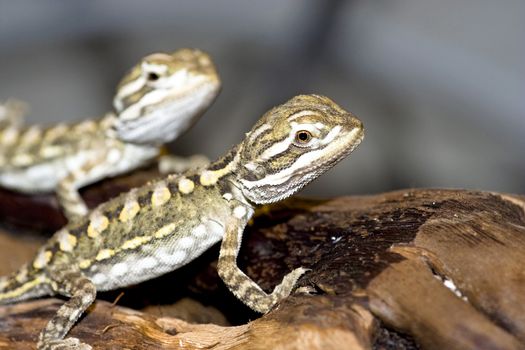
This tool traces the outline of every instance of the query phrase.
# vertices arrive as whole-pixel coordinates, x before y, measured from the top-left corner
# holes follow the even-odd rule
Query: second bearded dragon
[[[207,53],[192,49],[181,49],[170,54],[156,53],[145,57],[125,75],[119,84],[113,101],[114,111],[99,119],[87,120],[72,124],[60,124],[46,129],[36,125],[25,127],[21,126],[22,113],[12,105],[3,105],[0,114],[0,186],[28,194],[56,191],[58,199],[68,219],[86,215],[88,210],[77,189],[107,177],[122,174],[152,161],[159,155],[162,145],[175,139],[190,128],[215,99],[220,89],[220,80],[213,63]]]

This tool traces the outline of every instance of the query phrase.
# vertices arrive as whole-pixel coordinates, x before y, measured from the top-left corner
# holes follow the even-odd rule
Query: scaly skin
[[[315,95],[304,95],[296,97],[266,113],[246,136],[245,140],[228,152],[226,156],[201,170],[170,176],[124,194],[97,207],[87,218],[70,224],[56,233],[39,251],[34,260],[9,277],[0,281],[0,303],[9,303],[44,295],[57,294],[70,297],[40,334],[38,349],[60,349],[64,346],[74,349],[90,349],[89,345],[80,343],[78,339],[64,337],[80,316],[96,297],[96,291],[109,290],[138,283],[174,270],[193,260],[214,244],[222,240],[218,264],[218,273],[233,294],[252,309],[262,313],[268,312],[279,301],[289,295],[298,279],[307,269],[300,267],[291,271],[269,295],[238,268],[236,262],[244,230],[257,205],[274,202],[290,196],[341,160],[358,146],[364,135],[363,125],[357,118],[326,97]]]
[[[199,50],[182,49],[170,54],[158,53],[147,56],[128,72],[118,86],[114,100],[115,112],[98,119],[83,121],[69,125],[61,124],[48,128],[37,126],[21,127],[21,105],[11,102],[0,106],[0,185],[23,193],[56,192],[68,220],[88,214],[88,210],[77,189],[106,177],[113,176],[132,170],[154,160],[159,155],[162,145],[175,139],[192,126],[193,124],[215,99],[220,89],[220,81],[210,57]],[[169,166],[177,169],[177,164],[184,166],[184,161]],[[170,161],[163,160],[163,166]]]

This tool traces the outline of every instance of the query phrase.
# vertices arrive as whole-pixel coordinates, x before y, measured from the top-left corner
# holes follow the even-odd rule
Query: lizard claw
[[[297,288],[295,291],[296,294],[313,295],[317,294],[317,292],[315,288],[311,286],[304,286]]]

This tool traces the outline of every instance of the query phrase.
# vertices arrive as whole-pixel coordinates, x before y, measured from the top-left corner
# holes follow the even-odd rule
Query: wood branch
[[[442,190],[407,190],[365,197],[345,197],[323,200],[294,199],[259,210],[246,232],[239,262],[244,271],[267,291],[271,291],[285,273],[298,266],[305,266],[312,270],[300,280],[297,291],[268,314],[261,316],[250,311],[230,294],[216,275],[215,266],[218,251],[217,246],[186,267],[156,280],[123,290],[124,294],[115,307],[110,303],[120,291],[102,294],[88,314],[74,328],[71,334],[93,345],[95,349],[148,348],[171,349],[189,348],[228,349],[423,349],[525,349],[525,197],[482,192]],[[55,298],[0,307],[0,348],[27,349],[32,347],[38,333],[60,304]],[[13,266],[14,252],[1,252],[0,266]],[[3,234],[1,240],[18,241],[16,236]],[[29,251],[34,251],[34,243],[21,243]],[[216,324],[191,324],[211,321]]]

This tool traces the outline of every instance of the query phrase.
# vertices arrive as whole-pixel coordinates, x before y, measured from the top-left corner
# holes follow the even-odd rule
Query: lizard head
[[[271,203],[285,198],[295,193],[341,160],[356,148],[365,136],[362,122],[353,115],[340,107],[327,97],[316,95],[300,95],[269,111],[259,120],[240,146],[237,175],[243,194],[251,201],[258,204]]]
[[[131,69],[119,83],[113,103],[117,117],[114,127],[117,136],[121,139],[128,142],[147,144],[152,143],[156,144],[165,143],[173,140],[190,128],[215,99],[220,89],[220,80],[213,63],[208,54],[196,49],[180,49],[171,54],[163,53],[154,53],[142,59],[140,63]]]

